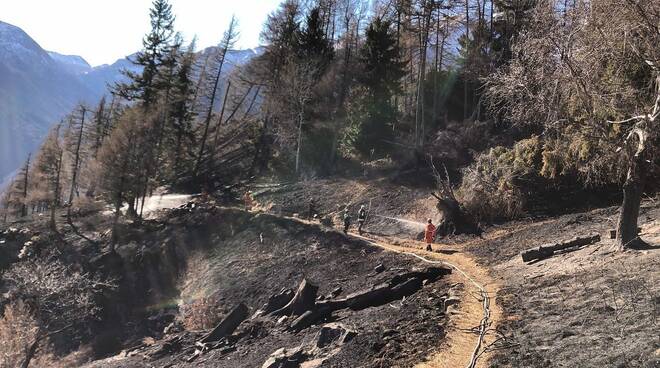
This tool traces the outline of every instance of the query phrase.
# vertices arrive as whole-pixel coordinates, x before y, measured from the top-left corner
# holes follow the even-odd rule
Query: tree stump
[[[309,310],[313,309],[315,304],[318,290],[318,287],[310,283],[307,279],[303,279],[291,301],[283,307],[273,312],[272,315],[279,316],[299,316]]]

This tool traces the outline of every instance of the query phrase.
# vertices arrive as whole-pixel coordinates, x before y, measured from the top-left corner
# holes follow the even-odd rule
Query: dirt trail
[[[499,288],[499,284],[492,278],[487,270],[477,264],[473,258],[457,249],[449,250],[441,250],[442,253],[423,250],[425,244],[410,240],[386,238],[373,239],[351,234],[353,236],[366,240],[375,245],[387,250],[416,257],[430,263],[442,263],[456,270],[449,278],[450,283],[464,285],[458,312],[453,314],[450,318],[452,327],[449,331],[446,339],[442,343],[441,350],[432,356],[428,357],[426,362],[418,363],[415,368],[487,367],[489,355],[482,350],[492,343],[495,339],[492,333],[493,329],[498,323],[502,315],[500,307],[494,302],[494,298]]]
[[[502,311],[495,301],[495,297],[500,288],[499,284],[491,276],[488,270],[478,264],[472,257],[465,253],[456,246],[452,249],[446,249],[447,245],[435,244],[436,252],[423,250],[426,245],[421,242],[387,236],[366,237],[350,232],[349,236],[366,241],[375,246],[394,252],[417,258],[425,262],[447,265],[456,271],[447,278],[450,284],[463,286],[460,296],[460,303],[457,310],[449,311],[451,327],[439,350],[423,362],[416,364],[414,368],[453,368],[466,367],[470,368],[487,367],[491,355],[483,349],[494,342],[496,338],[493,333],[502,316]],[[279,216],[295,221],[317,225],[318,223],[309,221],[295,217]],[[434,344],[430,342],[419,342],[425,344]]]

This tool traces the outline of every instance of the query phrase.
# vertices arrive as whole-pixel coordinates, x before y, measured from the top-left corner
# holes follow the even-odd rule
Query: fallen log
[[[313,309],[315,305],[318,290],[318,286],[311,284],[307,279],[303,279],[295,294],[287,305],[271,313],[275,316],[299,316],[309,310]]]
[[[600,234],[591,234],[587,236],[578,236],[571,239],[556,243],[545,244],[535,248],[524,251],[521,255],[524,262],[528,262],[530,261],[544,259],[552,256],[555,252],[572,248],[575,248],[596,243],[601,240]]]
[[[299,331],[330,317],[335,310],[350,309],[355,311],[378,306],[412,295],[423,287],[425,280],[433,281],[439,277],[451,273],[451,269],[442,267],[430,267],[425,269],[406,272],[395,275],[390,281],[375,285],[370,288],[355,292],[337,299],[316,300],[317,287],[304,280],[300,285],[293,299],[284,307],[271,313],[272,316],[296,316],[289,326],[290,330]]]
[[[241,303],[231,311],[212,331],[199,341],[204,344],[217,341],[232,334],[236,329],[248,316],[248,308],[245,304]]]

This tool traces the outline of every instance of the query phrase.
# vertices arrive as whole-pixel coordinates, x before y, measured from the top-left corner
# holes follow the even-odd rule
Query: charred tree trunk
[[[63,148],[60,152],[57,165],[57,169],[54,188],[53,199],[51,203],[50,214],[50,226],[53,231],[57,233],[57,229],[55,215],[56,210],[60,205],[60,197],[61,175],[61,171],[63,159]]]
[[[75,151],[74,156],[74,160],[72,168],[71,181],[71,186],[69,196],[68,205],[67,216],[70,217],[72,203],[76,188],[77,182],[78,171],[80,164],[80,157],[84,127],[85,121],[85,117],[87,110],[83,105],[81,108],[81,114],[80,127],[77,139]]]
[[[25,347],[25,354],[22,362],[21,363],[21,368],[28,368],[31,361],[34,357],[36,353],[40,340],[38,336],[30,345]]]
[[[21,217],[26,217],[28,213],[27,201],[28,193],[29,175],[29,171],[31,156],[31,152],[28,156],[25,166],[23,182],[23,189],[22,196],[23,198],[21,206]]]
[[[298,316],[309,310],[313,309],[316,301],[316,297],[318,290],[318,286],[313,285],[308,280],[304,279],[299,286],[293,298],[289,303],[282,308],[271,313],[274,315]]]
[[[231,311],[213,330],[200,341],[202,343],[214,342],[219,340],[232,334],[236,329],[248,316],[248,308],[245,304],[241,303]]]
[[[640,141],[638,151],[632,159],[628,171],[626,180],[623,187],[623,192],[624,196],[619,215],[617,226],[617,235],[616,242],[618,250],[622,250],[633,245],[638,239],[638,220],[643,189],[646,175],[645,162],[642,156],[644,149],[644,138],[643,133],[638,133]]]

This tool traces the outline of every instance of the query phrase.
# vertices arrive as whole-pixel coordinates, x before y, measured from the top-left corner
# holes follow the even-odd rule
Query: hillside
[[[153,0],[142,50],[111,65],[92,67],[78,57],[45,52],[17,28],[4,25],[4,68],[27,80],[32,72],[102,88],[106,79],[123,78],[110,97],[72,110],[65,124],[53,125],[29,162],[20,168],[0,197],[0,367],[113,367],[414,368],[660,367],[660,340],[657,332],[660,288],[660,201],[660,2],[651,0],[589,0],[541,2],[336,1],[284,1],[264,19],[257,50],[234,50],[241,41],[242,20],[231,16],[217,45],[200,51],[182,39],[175,7],[169,0]],[[65,85],[68,92],[49,98],[62,100],[76,89]],[[10,108],[38,109],[9,102]],[[119,69],[133,68],[121,78]]]

